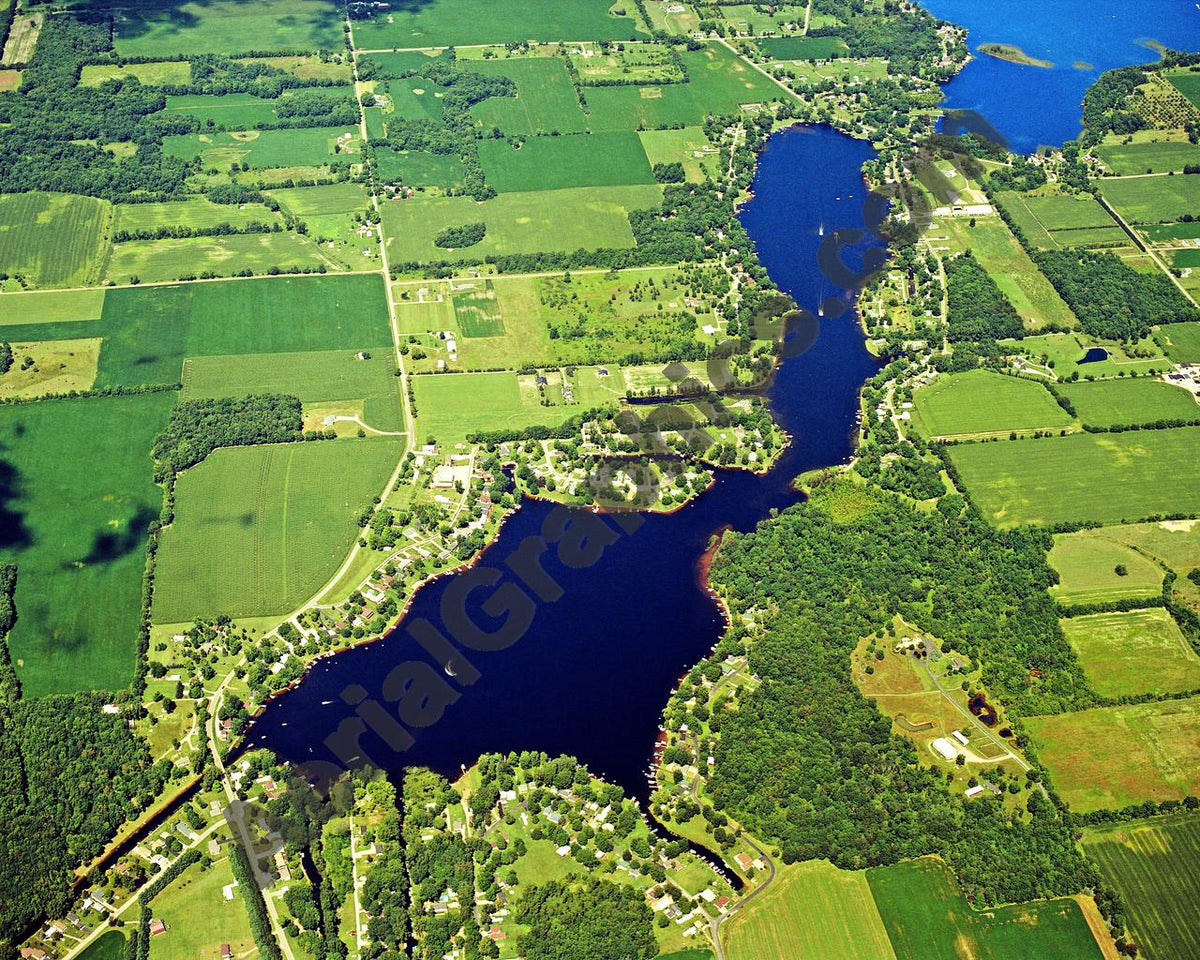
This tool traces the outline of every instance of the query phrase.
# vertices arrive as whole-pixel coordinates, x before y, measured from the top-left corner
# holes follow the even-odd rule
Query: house
[[[486,935],[494,942],[504,941],[507,937],[506,933],[497,926],[492,926]]]
[[[735,861],[742,872],[747,872],[753,867],[753,860],[749,854],[743,852],[734,856]]]
[[[38,948],[24,947],[20,949],[20,955],[23,960],[44,960],[47,956],[46,952]]]
[[[231,960],[232,955],[231,946],[227,943],[220,944],[220,954],[221,960]]]
[[[152,936],[160,935],[166,932],[165,924],[161,919],[155,918],[151,920],[149,927],[149,931]]]

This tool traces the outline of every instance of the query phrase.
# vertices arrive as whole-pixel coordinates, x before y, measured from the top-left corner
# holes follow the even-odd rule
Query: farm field
[[[0,260],[7,274],[24,276],[30,285],[41,287],[82,286],[98,279],[101,253],[111,219],[111,206],[105,201],[73,195],[30,192],[0,195]]]
[[[223,898],[223,888],[235,880],[227,858],[222,858],[203,870],[199,864],[192,866],[155,898],[151,907],[154,917],[163,921],[166,931],[150,940],[150,960],[220,960],[221,944],[228,944],[234,956],[254,951],[254,943],[243,899],[239,890],[230,901]],[[203,923],[195,922],[202,917]]]
[[[254,51],[337,50],[343,46],[342,11],[330,0],[265,0],[249,5],[232,0],[196,0],[181,4],[163,0],[143,0],[135,6],[121,6],[116,9],[114,19],[116,51],[124,57],[151,57],[181,54],[211,53],[229,55]]]
[[[1063,428],[1072,425],[1072,418],[1063,410],[1045,387],[1035,382],[988,371],[979,370],[940,377],[914,394],[914,404],[924,433],[931,437],[977,437],[1007,434],[1011,431]]]
[[[530,137],[517,151],[506,140],[488,139],[479,144],[480,160],[489,183],[499,192],[555,190],[576,187],[597,187],[656,183],[638,135],[630,130],[584,135]]]
[[[1027,718],[1026,724],[1039,758],[1048,771],[1058,794],[1077,812],[1119,808],[1144,801],[1179,800],[1200,790],[1200,696],[1187,699],[1091,709],[1067,714]]]
[[[453,155],[441,155],[423,151],[397,151],[389,147],[380,147],[375,152],[375,164],[379,177],[386,182],[395,182],[417,187],[436,187],[446,191],[463,184],[466,170],[460,159]]]
[[[1145,177],[1122,179],[1103,179],[1099,181],[1100,190],[1107,201],[1130,223],[1152,224],[1179,220],[1182,215],[1200,210],[1200,175],[1168,177]]]
[[[317,186],[275,189],[269,194],[277,201],[285,212],[301,218],[357,213],[365,211],[370,205],[364,186],[356,181]]]
[[[784,866],[775,881],[764,894],[733,916],[722,931],[729,960],[764,960],[777,957],[792,960],[890,960],[895,957],[864,872],[841,871],[824,860]]]
[[[1030,242],[1042,249],[1060,249],[1074,246],[1121,245],[1127,241],[1126,235],[1094,197],[1087,195],[1081,197],[1065,196],[1028,196],[1010,192],[997,194],[997,199],[1023,231]]]
[[[1081,521],[1120,522],[1154,515],[1191,514],[1200,512],[1200,463],[1193,454],[1200,439],[1200,427],[1112,434],[1075,434],[1062,437],[958,445],[949,452],[968,490],[984,514],[1002,528],[1025,523],[1050,524]]]
[[[170,135],[163,138],[163,151],[165,155],[188,160],[199,156],[206,167],[226,168],[232,163],[246,163],[252,168],[307,166],[320,166],[339,154],[335,148],[339,136],[349,133],[358,134],[357,127],[316,127],[239,132],[219,132]]]
[[[0,294],[0,326],[91,320],[99,319],[102,312],[105,294],[102,288],[22,293]]]
[[[1153,423],[1162,420],[1200,420],[1200,405],[1189,391],[1161,380],[1144,378],[1120,379],[1062,384],[1056,388],[1074,405],[1078,417],[1083,423],[1100,427]]]
[[[1181,171],[1188,165],[1200,163],[1200,145],[1184,142],[1160,142],[1121,144],[1105,144],[1096,148],[1095,153],[1117,175],[1137,175],[1149,173],[1164,173],[1170,171]]]
[[[1054,956],[1055,960],[1100,960],[1103,956],[1078,903],[1070,898],[1011,905],[984,911],[973,910],[958,889],[952,871],[940,861],[929,858],[866,870],[866,876],[897,960],[1025,960]]]
[[[531,40],[629,40],[644,36],[630,16],[612,16],[610,0],[545,0],[532,7],[509,0],[494,4],[481,0],[435,0],[427,4],[382,14],[373,20],[354,21],[353,28],[355,46],[364,50],[416,47],[440,47],[458,45],[493,44]]]
[[[143,84],[150,86],[173,84],[185,84],[191,82],[191,64],[186,61],[162,61],[158,62],[115,64],[84,64],[79,81],[81,86],[97,86],[108,80],[135,77]]]
[[[512,372],[432,375],[417,376],[412,379],[420,436],[435,436],[440,443],[450,445],[463,441],[470,434],[481,431],[517,430],[536,425],[556,425],[585,411],[583,404],[565,404],[542,406],[532,375],[520,376]]]
[[[235,204],[219,204],[200,197],[177,202],[122,204],[115,207],[114,230],[131,232],[151,231],[166,227],[183,227],[197,229],[208,229],[223,224],[240,227],[253,222],[268,223],[283,222],[279,214],[258,203]]]
[[[0,381],[0,399],[19,397],[27,398],[89,390],[96,379],[101,340],[97,337],[87,339],[42,341],[30,343],[11,342],[11,347],[18,362]],[[26,366],[26,358],[33,361],[31,366]]]
[[[515,253],[625,247],[635,245],[627,217],[628,210],[659,208],[663,191],[655,184],[631,186],[524,192],[501,195],[481,204],[468,197],[438,197],[390,203],[383,207],[383,223],[391,263],[472,258]],[[451,252],[434,245],[433,240],[442,228],[483,221],[489,230],[485,239],[475,246]]]
[[[1086,532],[1096,539],[1132,547],[1158,561],[1176,573],[1172,591],[1174,598],[1191,607],[1194,612],[1200,614],[1200,585],[1188,578],[1191,571],[1200,566],[1200,520],[1180,520],[1102,527]]]
[[[1200,660],[1175,621],[1165,609],[1160,608],[1088,615],[1062,621],[1062,631],[1078,655],[1086,675],[1096,691],[1105,697],[1150,694],[1158,696],[1200,690]]]
[[[16,596],[19,618],[7,641],[27,698],[90,689],[118,690],[132,680],[136,658],[147,528],[159,515],[163,493],[152,481],[151,444],[165,424],[176,394],[166,392],[122,397],[57,400],[0,407],[0,559],[19,563]]]
[[[839,57],[849,49],[843,40],[837,37],[822,36],[818,37],[775,37],[761,38],[755,41],[756,46],[769,57],[778,61],[801,60],[822,60]]]
[[[256,393],[279,393],[297,396],[305,405],[357,400],[364,403],[364,420],[368,425],[384,431],[394,431],[402,428],[399,388],[390,351],[379,351],[363,361],[351,350],[198,357],[186,360],[183,376],[184,399],[246,395]]]
[[[1148,600],[1160,596],[1164,574],[1157,564],[1125,544],[1109,539],[1102,533],[1110,527],[1055,535],[1054,544],[1048,556],[1048,562],[1059,575],[1059,582],[1050,589],[1051,596],[1065,605],[1083,605],[1124,600]],[[1118,566],[1125,568],[1124,576],[1116,573]]]
[[[710,144],[701,127],[691,126],[675,129],[642,131],[638,134],[650,164],[677,162],[683,165],[688,182],[700,183],[708,176],[716,176],[719,171],[720,155]]]
[[[1200,363],[1200,323],[1192,322],[1165,324],[1155,329],[1154,337],[1169,359],[1176,363]]]
[[[404,119],[423,120],[429,119],[440,120],[444,114],[442,99],[448,89],[420,76],[376,81],[376,92],[383,92],[389,101],[386,107],[381,108],[387,116],[392,116]]]
[[[226,129],[247,130],[276,123],[283,119],[277,109],[299,94],[308,99],[319,97],[330,98],[354,98],[353,86],[342,87],[313,87],[284,91],[278,98],[266,98],[244,93],[168,95],[163,113],[167,115],[179,115],[195,117],[204,124],[210,122]]]
[[[1177,88],[1192,104],[1200,108],[1200,73],[1181,69],[1172,71],[1168,71],[1166,75],[1171,84]]]
[[[132,241],[115,244],[106,271],[106,279],[118,283],[142,282],[147,283],[193,278],[206,273],[216,276],[228,276],[247,268],[260,276],[274,268],[285,272],[294,268],[314,270],[321,266],[338,270],[343,264],[328,257],[311,239],[294,232],[280,232]]]
[[[403,442],[390,437],[218,449],[199,465],[184,472],[177,481],[175,521],[161,535],[153,614],[156,622],[176,623],[223,613],[233,616],[282,614],[304,602],[332,575],[358,533],[357,514],[380,492],[403,452]]]
[[[1109,885],[1120,894],[1124,902],[1124,912],[1134,940],[1147,960],[1197,960],[1200,956],[1200,918],[1193,907],[1200,901],[1200,875],[1194,867],[1200,854],[1200,817],[1193,813],[1087,828],[1083,837],[1084,849]]]
[[[465,65],[471,70],[486,74],[508,76],[517,86],[517,97],[493,97],[474,105],[470,111],[473,118],[484,127],[497,126],[508,135],[531,135],[556,131],[563,133],[579,133],[587,130],[587,121],[563,61],[556,57],[529,57],[494,60],[474,60]]]

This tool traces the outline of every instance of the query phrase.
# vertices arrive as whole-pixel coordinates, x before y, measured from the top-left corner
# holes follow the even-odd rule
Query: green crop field
[[[1200,109],[1200,73],[1181,69],[1167,72],[1166,75],[1170,82],[1196,107]]]
[[[1200,210],[1200,175],[1168,177],[1145,177],[1122,179],[1101,179],[1098,184],[1105,199],[1130,223],[1151,224],[1178,220],[1184,215]]]
[[[1182,171],[1186,165],[1200,164],[1200,145],[1185,142],[1158,142],[1123,144],[1106,144],[1096,148],[1095,153],[1104,163],[1118,175],[1130,175]]]
[[[463,184],[465,168],[459,158],[452,154],[435,154],[425,151],[397,151],[389,147],[380,147],[375,150],[375,163],[380,179],[386,182],[397,182],[416,187],[437,187],[446,191]]]
[[[71,290],[0,294],[0,326],[100,319],[105,293],[102,288]]]
[[[124,204],[115,207],[114,229],[131,232],[177,226],[198,229],[207,229],[223,224],[241,227],[251,222],[270,223],[283,221],[279,214],[258,203],[234,204],[218,204],[201,197],[175,202]]]
[[[370,205],[363,185],[354,181],[334,184],[308,187],[286,188],[271,191],[271,195],[285,212],[301,218],[359,213],[367,210]]]
[[[30,285],[47,287],[80,286],[96,280],[99,274],[101,252],[111,217],[111,207],[107,202],[86,197],[32,192],[0,195],[0,260],[7,274],[25,276]]]
[[[1176,363],[1200,363],[1200,322],[1185,322],[1164,325],[1155,329],[1154,338],[1169,358]]]
[[[1054,545],[1048,556],[1049,563],[1059,575],[1059,582],[1049,590],[1051,595],[1066,606],[1129,600],[1148,600],[1160,596],[1164,574],[1157,564],[1125,544],[1113,541],[1092,529],[1054,536]],[[1124,567],[1125,574],[1115,573],[1118,567]]]
[[[1161,607],[1142,610],[1088,615],[1062,621],[1062,631],[1077,653],[1088,678],[1095,690],[1103,696],[1114,697],[1144,694],[1164,695],[1200,690],[1200,660],[1170,614]]]
[[[627,247],[635,245],[626,214],[630,210],[660,207],[662,192],[656,184],[506,193],[481,204],[468,197],[441,197],[389,202],[383,209],[383,223],[391,262],[451,260],[501,254]],[[450,252],[434,245],[433,239],[443,228],[482,221],[489,231],[483,241],[472,247]]]
[[[1192,514],[1200,512],[1200,460],[1194,454],[1200,438],[1200,427],[1113,434],[1076,434],[1062,437],[967,444],[951,447],[950,454],[968,490],[985,515],[1004,528],[1023,523],[1049,524],[1086,521],[1119,522],[1155,515]]]
[[[498,97],[490,98],[472,107],[471,114],[483,127],[499,126],[508,135],[531,135],[543,132],[579,133],[587,129],[587,119],[581,108],[566,68],[562,59],[547,57],[470,61],[466,68],[486,74],[508,76],[516,83],[517,97]]]
[[[1050,249],[1108,243],[1118,246],[1126,237],[1121,229],[1093,196],[1085,195],[1080,197],[1066,196],[1027,196],[1006,191],[998,195],[997,199],[1025,234],[1026,238],[1037,247]]]
[[[498,303],[494,280],[486,280],[483,287],[464,290],[453,297],[454,311],[459,331],[464,338],[501,337],[505,332],[503,317]]]
[[[385,93],[389,101],[387,112],[392,116],[404,119],[421,120],[440,120],[444,114],[442,99],[447,89],[423,77],[409,77],[384,80],[377,83],[376,91]]]
[[[499,192],[553,190],[577,187],[597,187],[655,183],[655,179],[638,135],[631,131],[614,131],[587,135],[529,137],[517,150],[505,140],[489,139],[480,142],[479,155],[488,182]]]
[[[521,429],[536,425],[556,425],[584,411],[582,404],[542,406],[532,376],[521,377],[511,372],[429,375],[414,377],[412,382],[417,408],[417,419],[421,437],[432,436],[444,444],[454,444],[479,431]]]
[[[252,168],[319,166],[326,163],[336,155],[335,147],[338,137],[348,133],[358,134],[358,127],[317,127],[237,132],[218,132],[171,135],[163,138],[163,151],[166,155],[188,160],[198,156],[206,166],[225,168],[234,163],[246,163]]]
[[[1195,869],[1200,853],[1200,816],[1194,813],[1089,828],[1084,831],[1083,848],[1109,885],[1120,894],[1124,902],[1124,912],[1132,937],[1147,960],[1198,960],[1200,956],[1200,913],[1194,908],[1200,901],[1200,873]]]
[[[254,953],[254,943],[242,896],[236,890],[233,899],[225,899],[222,889],[235,880],[227,858],[222,858],[204,870],[199,864],[189,867],[181,876],[154,899],[151,909],[155,918],[162,920],[166,928],[165,932],[151,939],[149,960],[220,960],[222,944],[228,944],[234,956]]]
[[[733,916],[721,931],[729,960],[763,960],[786,957],[790,960],[891,960],[895,957],[864,872],[841,871],[825,861],[811,861],[784,867],[767,891]]]
[[[794,60],[820,60],[843,56],[849,48],[841,38],[828,36],[814,37],[775,37],[759,39],[755,41],[757,47],[770,58],[781,61]]]
[[[192,116],[204,123],[210,121],[229,130],[247,130],[276,123],[281,119],[276,109],[301,92],[305,97],[354,98],[353,86],[343,86],[302,88],[298,91],[286,90],[277,98],[266,98],[244,93],[232,93],[216,95],[192,94],[167,96],[163,113]]]
[[[587,40],[628,40],[643,36],[629,16],[612,16],[610,0],[544,0],[532,6],[513,0],[433,0],[429,3],[394,8],[371,21],[357,21],[353,24],[355,45],[361,49],[375,50],[399,47],[437,47],[457,45],[500,44],[530,40],[552,41]]]
[[[106,279],[117,283],[169,281],[190,278],[208,272],[216,276],[230,276],[246,268],[260,275],[268,273],[273,267],[285,272],[292,268],[315,269],[321,266],[335,270],[342,269],[342,264],[326,255],[310,238],[294,232],[279,232],[136,241],[115,244],[106,271]]]
[[[1072,403],[1080,420],[1086,424],[1102,427],[1153,423],[1160,420],[1200,420],[1200,405],[1189,391],[1158,379],[1136,378],[1060,384],[1057,389]]]
[[[1027,718],[1026,724],[1040,760],[1048,770],[1057,792],[1076,812],[1119,808],[1144,801],[1178,800],[1200,791],[1200,696],[1187,699],[1091,709],[1067,714]]]
[[[176,398],[172,392],[121,397],[46,401],[0,408],[0,558],[19,564],[16,602],[20,618],[7,639],[26,697],[90,689],[118,690],[132,681],[136,659],[147,528],[159,515],[163,493],[152,481],[151,446]]]
[[[339,50],[343,47],[343,11],[331,0],[259,0],[252,4],[229,0],[194,0],[182,4],[171,0],[141,0],[135,5],[113,4],[116,51],[124,57],[145,57],[207,53],[230,55],[252,51]]]
[[[973,911],[960,892],[949,868],[938,860],[923,859],[868,869],[866,875],[897,960],[1029,960],[1052,957],[1056,960],[1100,960],[1103,956],[1078,903],[1070,898],[1010,905],[983,911]]]
[[[1059,429],[1072,425],[1072,420],[1045,387],[1035,382],[988,371],[979,370],[939,377],[930,385],[919,390],[913,395],[919,425],[927,436],[949,438],[1008,434],[1012,430]]]
[[[266,392],[293,395],[305,403],[321,404],[348,401],[364,401],[364,421],[379,430],[394,431],[402,429],[399,387],[390,350],[381,350],[364,360],[351,350],[199,357],[191,358],[185,362],[183,378],[185,398],[237,396]]]
[[[232,616],[283,614],[307,600],[335,571],[358,534],[357,515],[380,492],[402,454],[403,442],[392,437],[219,449],[201,464],[182,473],[177,481],[175,521],[162,532],[153,612],[156,622],[174,623],[223,613]]]

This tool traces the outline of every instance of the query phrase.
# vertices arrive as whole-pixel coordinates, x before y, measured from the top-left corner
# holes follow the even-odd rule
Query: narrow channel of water
[[[770,391],[772,405],[794,442],[773,471],[766,476],[724,471],[706,495],[671,516],[649,516],[636,532],[620,536],[595,565],[573,570],[547,554],[546,571],[564,588],[560,599],[540,604],[524,638],[501,652],[469,654],[480,675],[434,725],[416,731],[412,747],[396,752],[370,731],[360,738],[363,756],[394,774],[409,765],[425,765],[452,776],[482,753],[529,749],[576,756],[596,774],[646,799],[645,773],[663,708],[675,682],[721,637],[723,616],[699,583],[697,563],[711,534],[725,526],[747,531],[768,514],[799,499],[789,482],[804,470],[844,462],[851,454],[860,385],[878,369],[850,312],[827,321],[810,351],[783,364]],[[866,191],[860,166],[873,155],[870,146],[826,128],[799,128],[774,135],[760,159],[752,200],[742,217],[773,280],[814,313],[825,298],[842,294],[818,269],[817,248],[835,229],[862,227]],[[249,747],[264,746],[299,764],[335,761],[325,742],[354,712],[340,694],[353,684],[381,703],[383,679],[394,666],[413,659],[431,661],[404,632],[404,624],[387,638],[320,661],[299,687],[272,702],[250,730]],[[505,564],[526,538],[537,535],[555,506],[526,501],[478,565],[499,575],[503,583],[517,582]],[[442,600],[454,578],[442,578],[419,592],[405,623],[420,617],[440,626]],[[474,609],[470,613],[482,624],[490,619]]]

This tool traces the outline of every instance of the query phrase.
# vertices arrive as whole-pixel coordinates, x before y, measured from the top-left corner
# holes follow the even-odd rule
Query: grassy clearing
[[[968,490],[986,516],[1002,528],[1025,523],[1050,524],[1081,521],[1120,522],[1155,515],[1192,514],[1200,512],[1200,461],[1193,455],[1200,438],[1200,427],[1112,434],[1078,434],[1044,439],[958,445],[949,452]]]
[[[647,184],[643,185],[510,193],[480,204],[468,197],[439,197],[389,202],[383,209],[383,223],[391,262],[455,260],[501,254],[627,247],[635,245],[626,212],[633,209],[658,208],[661,204],[661,187]],[[489,232],[482,242],[465,250],[451,251],[434,246],[433,239],[444,227],[484,221]]]
[[[116,283],[155,282],[189,279],[207,273],[217,276],[229,276],[246,268],[261,275],[276,267],[280,270],[325,268],[342,269],[342,263],[327,256],[312,239],[294,232],[198,237],[125,242],[115,245],[106,270],[106,279]]]
[[[90,339],[41,341],[29,343],[13,342],[11,346],[16,361],[11,369],[0,378],[0,399],[19,397],[27,398],[89,390],[96,379],[101,341],[99,337]],[[27,359],[32,361],[32,366],[26,366]]]
[[[635,184],[653,184],[655,179],[638,135],[630,131],[614,131],[587,135],[532,137],[515,150],[506,140],[492,139],[482,141],[479,146],[480,160],[489,183],[499,192],[553,190],[577,187],[599,187]]]
[[[549,57],[470,61],[469,69],[490,75],[502,75],[511,78],[517,86],[517,97],[490,98],[470,108],[472,115],[485,129],[495,125],[509,135],[531,135],[556,131],[563,133],[580,133],[587,129],[587,119],[580,105],[566,67],[561,59]]]
[[[1188,573],[1200,566],[1200,521],[1184,520],[1103,527],[1086,532],[1097,539],[1122,544],[1135,549],[1158,561],[1176,573],[1177,578],[1172,588],[1174,597],[1200,613],[1200,586],[1189,579]]]
[[[1184,214],[1200,210],[1200,175],[1167,177],[1143,177],[1124,179],[1102,179],[1098,184],[1105,199],[1130,223],[1151,224],[1176,221]]]
[[[1059,582],[1049,590],[1056,600],[1068,606],[1127,600],[1147,600],[1160,596],[1164,574],[1157,564],[1125,544],[1113,541],[1094,530],[1085,530],[1056,536],[1047,560],[1059,575]],[[1118,566],[1126,569],[1123,575],[1116,573]]]
[[[302,166],[321,166],[340,153],[336,146],[339,137],[351,132],[358,138],[358,127],[317,127],[255,131],[202,133],[171,135],[163,138],[163,154],[189,160],[198,156],[207,168],[226,169],[232,164],[245,162],[254,169]],[[352,140],[352,150],[357,150],[362,140]]]
[[[1200,163],[1200,145],[1185,142],[1157,142],[1122,144],[1107,144],[1097,147],[1094,152],[1117,175],[1133,175],[1151,173],[1163,173],[1171,171],[1182,171],[1186,165]]]
[[[719,153],[709,142],[701,127],[691,126],[682,128],[657,131],[641,131],[639,135],[648,160],[652,166],[659,163],[678,162],[682,164],[688,181],[698,183],[719,173],[720,160]]]
[[[24,276],[30,285],[47,287],[82,286],[98,278],[101,250],[111,216],[111,207],[107,202],[80,196],[32,192],[0,196],[0,261],[9,275]]]
[[[88,64],[83,66],[79,82],[81,86],[97,86],[108,80],[135,77],[141,84],[151,86],[173,84],[186,84],[191,82],[191,64],[186,61],[166,61],[131,64]]]
[[[132,679],[135,664],[147,527],[159,515],[162,493],[152,482],[151,443],[164,426],[175,394],[163,393],[136,396],[49,401],[0,408],[0,558],[17,562],[20,570],[16,597],[19,619],[7,640],[27,697],[89,689],[119,690]]]
[[[295,395],[306,404],[325,404],[356,401],[364,404],[364,421],[379,430],[394,431],[402,428],[399,387],[389,351],[381,351],[362,361],[356,352],[344,350],[201,357],[186,360],[183,377],[185,398],[236,396],[267,392]]]
[[[11,325],[94,320],[100,318],[105,294],[103,289],[73,290],[6,294],[0,295],[0,327]]]
[[[764,960],[769,957],[786,957],[790,960],[884,960],[895,957],[864,872],[841,871],[823,860],[783,867],[773,884],[764,894],[734,916],[725,927],[726,951],[731,960]]]
[[[223,613],[233,616],[284,614],[306,600],[334,573],[358,534],[357,515],[381,490],[403,451],[402,440],[381,438],[219,449],[177,481],[175,522],[162,533],[153,613],[157,622],[174,623]]]
[[[1057,960],[1098,960],[1103,956],[1077,901],[1064,899],[1010,905],[982,912],[973,910],[959,892],[950,869],[939,860],[923,859],[867,870],[866,877],[898,960],[1019,960],[1038,957],[1053,957]]]
[[[219,960],[221,945],[228,943],[235,958],[256,952],[241,892],[236,890],[231,900],[224,899],[223,888],[235,880],[227,859],[222,859],[203,871],[198,864],[189,868],[151,903],[153,917],[164,921],[166,932],[150,940],[150,960]]]
[[[1048,770],[1058,794],[1077,812],[1118,808],[1145,801],[1179,800],[1200,791],[1200,697],[1188,699],[1092,709],[1068,714],[1029,718],[1025,721],[1040,759]]]
[[[261,204],[218,204],[201,197],[178,202],[122,204],[115,207],[114,229],[131,232],[177,226],[196,229],[207,229],[223,224],[241,227],[253,222],[266,223],[282,222],[280,215]]]
[[[1077,333],[1047,334],[1027,337],[1020,341],[1004,340],[999,342],[1014,354],[1022,354],[1048,366],[1060,380],[1065,380],[1076,374],[1081,378],[1096,379],[1118,377],[1123,371],[1126,376],[1165,371],[1170,367],[1155,341],[1147,336],[1131,348],[1117,341],[1102,341]],[[1082,362],[1092,347],[1102,347],[1106,355],[1103,359]]]
[[[142,0],[135,6],[124,6],[114,9],[115,47],[118,54],[127,57],[142,57],[210,53],[230,55],[254,51],[339,50],[343,47],[342,10],[331,0],[258,0],[253,5],[231,0],[196,0],[181,4],[172,0]]]
[[[11,92],[19,89],[22,79],[22,71],[13,69],[0,69],[0,92]]]
[[[1143,610],[1097,614],[1062,621],[1063,632],[1075,650],[1091,683],[1098,693],[1112,697],[1143,694],[1167,695],[1200,689],[1200,660],[1169,613],[1161,607]]]
[[[433,375],[415,377],[412,382],[417,405],[420,436],[435,436],[442,444],[453,444],[464,440],[468,434],[479,431],[519,429],[536,425],[555,425],[582,411],[582,404],[542,406],[533,376],[521,377],[511,372]]]
[[[278,111],[287,101],[301,93],[308,99],[316,97],[339,98],[354,97],[353,86],[348,85],[340,87],[310,87],[298,91],[286,90],[277,98],[265,98],[246,93],[167,95],[163,114],[195,117],[203,123],[211,122],[226,129],[247,130],[276,123],[282,118]]]
[[[1008,434],[1012,431],[1059,429],[1072,425],[1072,419],[1059,405],[1045,387],[1038,383],[988,371],[979,370],[937,378],[932,384],[917,391],[913,396],[919,424],[927,436],[949,438]]]
[[[1194,908],[1200,900],[1200,873],[1194,868],[1200,853],[1200,815],[1188,814],[1085,829],[1083,840],[1084,849],[1105,879],[1122,897],[1130,931],[1142,954],[1150,960],[1194,960],[1200,956],[1200,915]]]
[[[1143,424],[1172,419],[1200,419],[1200,406],[1189,391],[1158,379],[1136,378],[1062,384],[1057,388],[1072,403],[1081,422],[1095,426],[1107,427],[1119,424]]]
[[[1154,338],[1169,358],[1176,363],[1200,363],[1200,322],[1186,322],[1163,325],[1154,331]]]

